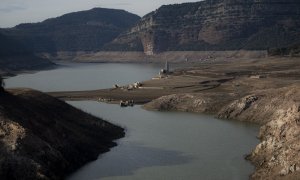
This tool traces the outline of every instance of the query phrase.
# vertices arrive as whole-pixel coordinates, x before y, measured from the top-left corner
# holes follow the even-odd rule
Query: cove
[[[126,129],[126,137],[117,141],[118,145],[109,152],[101,155],[96,161],[89,163],[67,178],[72,180],[81,179],[177,179],[248,179],[248,176],[254,171],[254,167],[244,159],[244,155],[250,152],[258,143],[256,136],[258,133],[258,126],[246,123],[216,119],[211,116],[190,113],[168,112],[155,112],[147,111],[138,106],[127,108],[122,108],[117,105],[105,104],[97,102],[85,101],[79,102],[67,102],[74,106],[92,114],[103,118]],[[116,84],[125,84],[148,79],[157,74],[160,66],[156,65],[146,64],[71,64],[65,64],[57,69],[39,72],[31,74],[24,74],[14,77],[6,79],[5,84],[9,87],[28,87],[44,91],[79,90],[87,90],[103,88],[109,88]]]

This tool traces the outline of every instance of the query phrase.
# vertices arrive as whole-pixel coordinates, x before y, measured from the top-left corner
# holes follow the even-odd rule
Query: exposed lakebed
[[[121,108],[115,105],[89,101],[82,101],[78,102],[69,102],[70,104],[94,115],[99,116],[126,129],[126,137],[118,141],[119,145],[107,153],[100,155],[99,159],[86,165],[73,174],[68,177],[68,179],[248,179],[248,176],[254,171],[254,167],[242,157],[249,152],[259,143],[255,136],[258,134],[258,126],[250,124],[233,121],[220,120],[216,119],[211,116],[188,113],[166,112],[155,112],[143,110],[140,106],[136,106],[128,108]],[[23,74],[5,80],[7,87],[28,87],[37,89],[43,91],[51,91],[90,90],[102,88],[109,88],[116,84],[126,84],[149,79],[159,71],[160,66],[151,64],[66,64],[56,69],[29,74]]]

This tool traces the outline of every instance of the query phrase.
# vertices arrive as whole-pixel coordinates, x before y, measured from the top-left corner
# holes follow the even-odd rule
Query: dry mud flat
[[[133,100],[138,103],[147,103],[143,107],[150,110],[171,111],[183,111],[216,114],[219,118],[232,119],[257,123],[261,125],[259,137],[261,142],[247,158],[255,164],[256,170],[250,178],[255,179],[300,179],[300,63],[300,58],[267,58],[265,59],[257,59],[237,61],[224,61],[201,63],[194,63],[192,68],[186,68],[182,70],[176,70],[166,78],[150,80],[143,82],[141,88],[129,90],[125,90],[121,88],[116,88],[101,90],[77,92],[63,92],[49,93],[52,95],[63,99],[72,100],[82,100],[86,99],[97,100],[101,99],[110,102],[118,102],[121,100]]]

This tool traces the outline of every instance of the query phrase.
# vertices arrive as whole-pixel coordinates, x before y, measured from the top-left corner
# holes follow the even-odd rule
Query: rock
[[[289,169],[289,173],[293,173],[296,169],[296,165],[294,164],[295,165],[291,165]]]
[[[221,118],[235,118],[241,114],[249,108],[258,100],[259,100],[258,96],[254,95],[249,95],[245,97],[244,97],[239,100],[236,100],[232,103],[226,106],[219,112],[218,117]]]
[[[269,160],[271,161],[275,161],[276,160],[274,156],[271,156],[273,157]]]
[[[279,174],[281,175],[279,176],[284,176],[288,174],[288,170],[286,169],[282,169]]]
[[[296,165],[295,169],[298,173],[300,171],[300,167],[297,165]]]

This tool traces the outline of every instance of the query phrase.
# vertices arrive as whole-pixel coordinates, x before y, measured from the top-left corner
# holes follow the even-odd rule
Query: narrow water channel
[[[74,106],[126,128],[126,137],[118,141],[118,146],[114,148],[109,152],[100,156],[98,160],[90,163],[79,170],[68,178],[69,180],[96,179],[118,180],[147,179],[151,180],[155,179],[164,180],[180,180],[187,179],[191,180],[208,179],[224,179],[237,180],[248,179],[249,174],[254,170],[250,163],[243,159],[244,155],[249,152],[258,142],[255,137],[257,134],[257,127],[250,124],[215,119],[211,116],[187,113],[165,112],[154,112],[143,110],[139,105],[132,108],[122,108],[116,105],[102,104],[103,103],[83,101],[85,102],[68,102]]]
[[[140,106],[136,106],[128,108],[122,108],[116,105],[87,101],[80,102],[68,102],[72,105],[96,116],[101,117],[126,129],[126,137],[117,141],[118,145],[109,152],[99,156],[98,160],[89,163],[68,177],[69,180],[120,179],[141,179],[162,180],[187,179],[191,180],[208,179],[248,179],[248,177],[254,169],[252,165],[244,159],[244,155],[250,152],[258,142],[256,136],[258,133],[258,127],[254,125],[240,122],[215,119],[211,116],[188,113],[164,112],[155,112],[143,110]],[[57,69],[39,72],[31,74],[24,74],[14,77],[6,79],[5,84],[9,87],[28,87],[44,91],[79,90],[87,90],[112,87],[113,84],[124,84],[148,79],[155,75],[159,69],[158,65],[116,64],[66,64]]]

